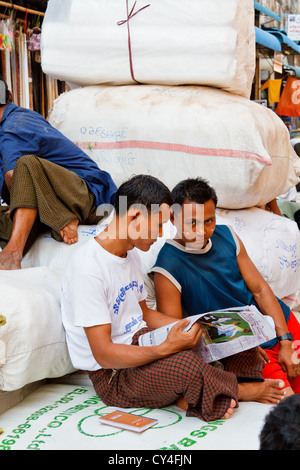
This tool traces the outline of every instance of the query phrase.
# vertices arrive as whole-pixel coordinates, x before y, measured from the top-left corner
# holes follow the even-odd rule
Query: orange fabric
[[[280,98],[279,102],[275,111],[279,115],[283,116],[298,117],[300,116],[300,79],[298,78],[289,76]]]
[[[268,88],[268,101],[271,103],[278,103],[280,99],[280,94],[282,82],[282,79],[268,79],[261,88],[261,90]]]

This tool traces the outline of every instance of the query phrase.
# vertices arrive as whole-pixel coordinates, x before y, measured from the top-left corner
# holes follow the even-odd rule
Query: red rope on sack
[[[120,26],[125,25],[123,24],[127,23],[128,41],[129,60],[131,77],[132,77],[132,80],[139,84],[141,82],[138,82],[135,78],[133,68],[132,54],[131,41],[130,32],[129,21],[136,15],[143,10],[150,6],[150,4],[148,4],[138,10],[134,12],[134,10],[136,6],[137,0],[134,3],[132,8],[130,12],[129,11],[128,0],[126,0],[127,18],[118,22],[117,25]]]

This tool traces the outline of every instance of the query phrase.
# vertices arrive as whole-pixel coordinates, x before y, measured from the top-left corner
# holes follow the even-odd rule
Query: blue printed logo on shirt
[[[127,286],[121,288],[113,306],[114,310],[114,314],[118,315],[121,302],[124,302],[126,298],[127,291],[131,289],[133,292],[134,288],[138,294],[141,294],[143,290],[144,285],[142,284],[139,285],[137,281],[133,281],[126,285]]]

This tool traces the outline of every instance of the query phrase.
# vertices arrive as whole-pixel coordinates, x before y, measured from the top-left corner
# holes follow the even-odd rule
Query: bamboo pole
[[[11,17],[7,15],[5,15],[1,13],[0,14],[0,18],[3,19],[11,19]],[[25,20],[20,18],[19,17],[17,21],[21,23],[25,23]]]
[[[2,1],[0,1],[0,6],[6,7],[8,8],[12,8],[26,13],[27,12],[31,14],[37,15],[44,16],[44,14],[45,13],[30,9],[28,9],[26,8],[21,6],[9,3]]]

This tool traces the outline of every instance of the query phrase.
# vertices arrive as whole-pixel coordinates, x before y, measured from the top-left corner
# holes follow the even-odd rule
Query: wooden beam
[[[35,10],[29,9],[26,8],[21,6],[9,3],[2,1],[0,1],[0,6],[2,6],[8,8],[12,8],[19,11],[25,12],[36,15],[44,16],[44,12],[40,12]]]

